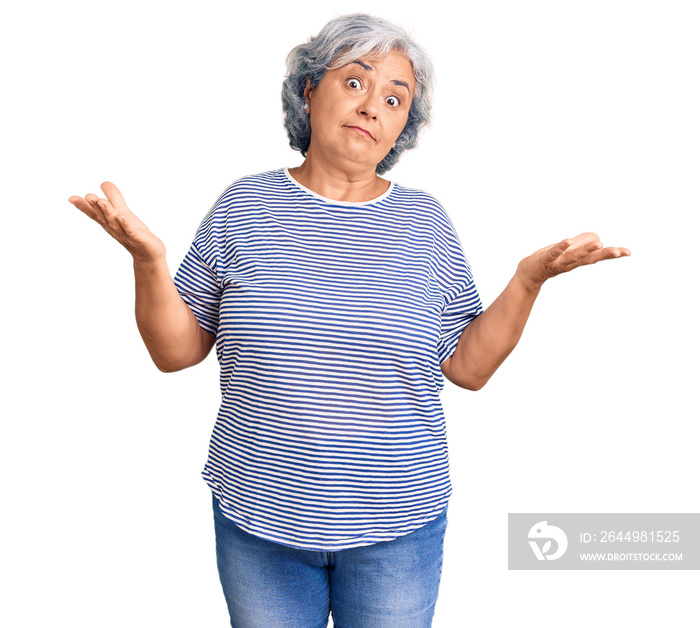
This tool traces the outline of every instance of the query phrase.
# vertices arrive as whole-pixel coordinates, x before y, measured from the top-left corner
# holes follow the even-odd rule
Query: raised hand
[[[618,247],[604,247],[597,234],[593,233],[583,233],[572,239],[567,239],[539,250],[521,261],[518,267],[518,273],[523,280],[535,287],[539,287],[547,280],[559,274],[570,271],[581,266],[593,264],[604,260],[615,259],[631,255],[629,249]]]
[[[541,249],[521,261],[513,278],[495,301],[479,316],[464,329],[453,354],[442,363],[441,368],[446,377],[459,386],[477,391],[485,384],[518,343],[541,286],[547,279],[585,265],[593,264],[604,260],[620,258],[631,254],[627,248],[604,247],[595,233],[586,233]]]
[[[77,196],[71,196],[68,201],[98,223],[115,239],[127,249],[136,262],[159,262],[165,260],[165,247],[162,241],[154,235],[138,217],[129,210],[118,188],[112,182],[105,182],[100,186],[106,197],[101,198],[94,194],[87,194],[84,198]]]

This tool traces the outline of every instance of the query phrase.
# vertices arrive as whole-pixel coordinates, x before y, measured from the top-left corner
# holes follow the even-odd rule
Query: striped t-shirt
[[[385,194],[367,203],[350,203],[325,199],[297,183],[285,169],[242,178],[229,186],[206,216],[174,280],[203,329],[215,335],[222,399],[202,476],[220,502],[223,514],[244,530],[265,539],[301,549],[333,551],[395,539],[433,521],[445,507],[451,492],[445,422],[439,394],[445,382],[439,365],[453,353],[462,330],[481,312],[481,303],[457,235],[443,207],[427,193],[392,184]]]

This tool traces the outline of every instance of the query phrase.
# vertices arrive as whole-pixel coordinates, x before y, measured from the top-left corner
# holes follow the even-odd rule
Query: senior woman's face
[[[416,86],[411,62],[401,52],[392,52],[382,59],[364,57],[339,68],[327,72],[315,89],[307,85],[305,95],[309,104],[309,113],[312,132],[308,155],[331,162],[341,167],[345,162],[374,168],[388,153],[405,126]]]

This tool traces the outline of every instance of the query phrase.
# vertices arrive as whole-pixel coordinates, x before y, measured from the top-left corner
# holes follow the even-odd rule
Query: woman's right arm
[[[215,342],[214,336],[201,328],[191,309],[182,299],[176,288],[167,266],[164,244],[128,209],[118,188],[109,181],[100,185],[107,198],[100,198],[94,194],[88,194],[83,198],[74,195],[68,200],[84,213],[97,222],[113,237],[125,247],[132,256],[135,276],[137,326],[151,357],[160,371],[167,372],[178,371],[201,362],[209,353]]]

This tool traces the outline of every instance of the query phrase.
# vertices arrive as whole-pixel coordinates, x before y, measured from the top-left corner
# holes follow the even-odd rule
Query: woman
[[[444,376],[459,386],[473,390],[481,388],[516,345],[541,286],[549,278],[582,265],[629,255],[627,248],[603,247],[595,234],[584,234],[545,248],[522,260],[512,280],[494,303],[484,312],[465,257],[446,212],[431,195],[391,183],[380,177],[415,140],[430,114],[431,65],[425,53],[398,27],[369,16],[353,14],[329,22],[317,37],[291,51],[282,95],[290,144],[306,157],[301,166],[244,177],[228,187],[204,219],[174,281],[166,267],[164,245],[129,210],[117,188],[108,181],[101,186],[106,198],[90,194],[69,199],[127,248],[134,258],[137,323],[157,368],[170,373],[200,363],[216,343],[221,369],[222,400],[203,476],[212,490],[219,571],[233,627],[326,626],[330,610],[337,627],[423,627],[431,624],[439,584],[446,508],[450,492],[444,418],[439,398]]]

